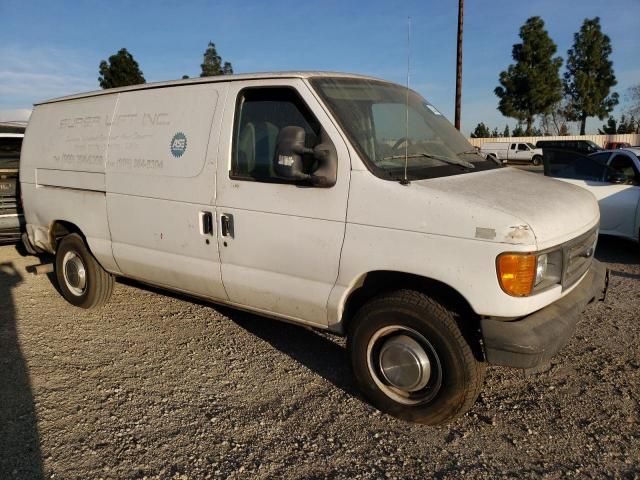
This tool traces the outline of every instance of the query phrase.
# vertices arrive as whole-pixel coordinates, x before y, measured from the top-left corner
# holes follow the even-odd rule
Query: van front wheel
[[[539,166],[542,162],[542,158],[539,156],[535,156],[532,158],[532,162],[534,166]]]
[[[64,298],[70,303],[81,308],[90,309],[99,307],[106,303],[110,297],[113,289],[114,281],[113,276],[104,270],[90,252],[81,237],[77,234],[69,234],[62,239],[56,252],[55,265],[55,273],[59,288]]]
[[[426,295],[413,290],[399,290],[374,299],[360,309],[351,326],[347,343],[352,367],[356,381],[366,398],[379,410],[409,421],[432,425],[447,423],[470,409],[479,395],[484,379],[486,364],[476,359],[471,348],[462,334],[452,313],[440,304]]]

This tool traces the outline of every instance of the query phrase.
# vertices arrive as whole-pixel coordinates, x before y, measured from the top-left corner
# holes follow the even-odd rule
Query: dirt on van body
[[[607,302],[589,305],[574,337],[553,360],[550,370],[532,377],[506,368],[490,368],[483,393],[471,411],[450,425],[435,428],[406,423],[375,411],[357,393],[348,366],[342,338],[159,292],[132,282],[118,281],[111,302],[99,311],[85,311],[72,307],[60,297],[48,276],[27,274],[24,268],[39,263],[36,257],[22,257],[13,246],[0,247],[0,479],[54,478],[58,479],[117,478],[541,478],[640,478],[640,247],[630,242],[602,237],[596,257],[608,263],[612,273]]]

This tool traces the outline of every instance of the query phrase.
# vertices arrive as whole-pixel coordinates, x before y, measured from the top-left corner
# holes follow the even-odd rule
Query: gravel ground
[[[111,302],[100,311],[88,312],[69,306],[56,291],[48,276],[26,274],[25,267],[39,263],[35,257],[22,257],[13,246],[0,247],[0,479],[25,478],[498,478],[640,478],[640,247],[629,242],[601,237],[597,255],[612,271],[608,302],[589,305],[573,339],[559,353],[546,373],[526,377],[517,370],[489,368],[484,391],[470,413],[448,426],[435,428],[405,423],[373,410],[357,393],[349,371],[342,338],[170,295],[127,281],[118,282]]]

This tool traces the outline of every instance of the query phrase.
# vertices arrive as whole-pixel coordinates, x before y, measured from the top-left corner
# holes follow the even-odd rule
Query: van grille
[[[562,283],[563,290],[575,284],[590,267],[594,256],[598,232],[597,227],[574,240],[569,242],[563,246],[564,254],[564,263]]]

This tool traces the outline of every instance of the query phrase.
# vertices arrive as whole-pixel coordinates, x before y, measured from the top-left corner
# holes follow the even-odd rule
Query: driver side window
[[[293,88],[266,88],[249,88],[242,91],[238,96],[233,137],[233,145],[230,177],[234,179],[278,183],[289,183],[275,175],[273,163],[279,134],[281,129],[287,126],[298,126],[305,130],[306,137],[305,144],[310,149],[318,143],[321,129],[320,124]]]

